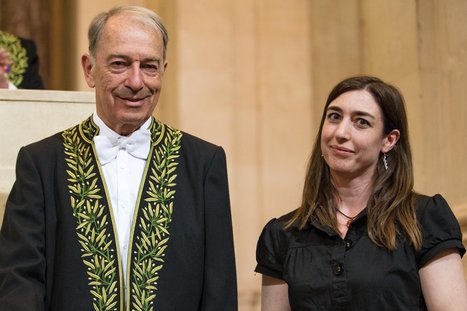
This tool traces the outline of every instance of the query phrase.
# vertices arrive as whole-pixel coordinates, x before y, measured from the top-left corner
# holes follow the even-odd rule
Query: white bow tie
[[[148,156],[150,147],[150,131],[141,129],[136,131],[129,136],[121,136],[116,139],[110,139],[109,137],[102,135],[95,136],[94,141],[96,149],[101,165],[106,164],[116,158],[119,150],[125,150],[134,157],[145,160]]]

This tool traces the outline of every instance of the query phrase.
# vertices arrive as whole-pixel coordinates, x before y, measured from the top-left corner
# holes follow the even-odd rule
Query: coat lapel
[[[131,247],[128,254],[127,292],[123,294],[123,284],[121,262],[116,239],[116,231],[100,168],[94,148],[93,137],[98,134],[99,130],[90,117],[79,125],[67,130],[62,133],[67,169],[67,180],[70,197],[70,206],[76,221],[76,230],[78,241],[81,247],[81,259],[86,268],[89,290],[93,303],[94,310],[124,310],[123,297],[126,297],[127,309],[136,310],[152,310],[157,296],[157,283],[160,271],[164,264],[164,255],[169,241],[177,174],[177,170],[182,132],[153,119],[150,127],[151,135],[151,148],[143,177],[144,182],[140,187],[131,233]]]
[[[129,288],[131,295],[128,300],[131,310],[152,310],[157,294],[157,288],[156,284],[159,278],[159,272],[164,266],[164,256],[168,243],[170,235],[169,229],[172,216],[176,182],[178,161],[180,149],[181,132],[154,120],[150,128],[152,140],[152,146],[149,156],[139,198],[138,210],[134,214],[132,236],[132,246],[129,253]]]

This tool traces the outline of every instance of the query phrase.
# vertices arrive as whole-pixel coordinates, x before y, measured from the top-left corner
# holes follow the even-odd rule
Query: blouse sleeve
[[[417,203],[417,212],[422,230],[423,240],[422,248],[418,253],[419,268],[423,266],[431,259],[441,252],[447,249],[457,249],[462,257],[466,250],[462,243],[462,233],[458,222],[455,216],[445,200],[440,194],[430,197],[422,196]]]
[[[287,250],[287,246],[285,238],[284,224],[279,219],[271,219],[265,226],[258,240],[256,254],[257,265],[254,271],[271,277],[283,280],[283,265]]]

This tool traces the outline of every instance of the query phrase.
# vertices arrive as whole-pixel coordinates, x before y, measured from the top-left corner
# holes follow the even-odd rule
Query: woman
[[[332,90],[325,105],[320,127],[312,153],[306,177],[301,206],[295,211],[269,222],[265,227],[258,242],[256,271],[263,274],[262,293],[262,310],[465,310],[467,306],[467,290],[460,258],[465,252],[458,222],[440,194],[430,197],[414,193],[413,187],[413,169],[403,97],[396,88],[374,77],[360,76],[343,80]]]

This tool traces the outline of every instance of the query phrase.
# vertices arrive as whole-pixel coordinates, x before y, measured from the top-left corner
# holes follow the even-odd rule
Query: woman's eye
[[[370,125],[370,124],[367,120],[360,118],[356,120],[356,122],[358,126],[363,127],[369,127]]]
[[[327,119],[331,121],[335,121],[340,119],[340,115],[338,113],[334,112],[330,112],[329,114],[328,112]]]

